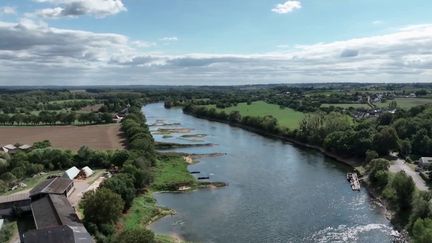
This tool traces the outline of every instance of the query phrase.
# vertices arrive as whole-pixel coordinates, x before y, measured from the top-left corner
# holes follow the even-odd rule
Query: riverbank
[[[187,168],[191,163],[185,158],[193,158],[185,156],[195,156],[191,155],[176,153],[161,153],[156,163],[155,169],[152,171],[153,179],[154,179],[147,193],[139,195],[134,199],[131,207],[126,214],[123,215],[120,225],[123,229],[135,229],[141,227],[147,227],[154,222],[166,216],[172,215],[176,214],[175,210],[168,208],[159,206],[153,194],[155,193],[172,192],[179,192],[190,191],[198,189],[212,189],[227,186],[227,184],[223,182],[200,182],[191,175]],[[181,238],[168,235],[157,235],[156,238],[157,242],[184,242]],[[196,155],[198,158],[205,155]]]
[[[348,158],[340,156],[328,151],[321,147],[301,142],[294,139],[283,136],[265,131],[260,129],[242,124],[219,119],[197,116],[197,115],[185,113],[185,114],[204,119],[223,123],[228,124],[235,127],[238,127],[257,134],[274,139],[278,139],[300,147],[314,150],[319,152],[328,157],[333,159],[338,162],[348,166],[361,175],[364,175],[365,171],[362,161],[358,159],[354,158]],[[383,209],[383,214],[390,222],[395,213],[389,207],[387,202],[368,185],[367,180],[366,180],[361,184],[365,186],[366,190],[365,190],[376,205]],[[402,235],[402,238],[398,238],[399,242],[405,242],[405,239],[409,239],[406,234],[398,232],[404,232],[403,228],[393,224],[395,231],[394,236]]]
[[[331,152],[327,151],[323,148],[319,146],[308,144],[297,140],[272,133],[253,127],[242,124],[220,119],[206,117],[197,115],[192,113],[184,112],[185,114],[193,116],[199,118],[223,123],[228,124],[232,126],[238,127],[270,138],[279,139],[283,141],[288,142],[294,145],[300,146],[304,148],[312,149],[320,152],[326,156],[335,160],[339,162],[349,166],[358,173],[362,175],[364,172],[362,168],[362,163],[359,159],[355,158],[346,158]]]

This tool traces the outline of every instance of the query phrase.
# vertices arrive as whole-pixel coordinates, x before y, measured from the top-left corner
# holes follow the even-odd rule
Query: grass
[[[5,223],[2,228],[0,232],[0,242],[9,242],[14,234],[17,233],[17,225],[16,221],[12,221],[12,222]]]
[[[272,104],[267,103],[263,101],[252,102],[251,106],[244,103],[240,103],[236,106],[230,107],[223,109],[216,109],[219,111],[223,110],[228,113],[232,111],[239,111],[242,116],[265,117],[264,116],[270,115],[276,118],[280,126],[285,127],[292,129],[298,128],[299,122],[304,118],[305,114],[301,112],[296,111],[290,108],[282,108],[278,105]],[[216,108],[215,105],[210,105],[208,106]]]
[[[63,172],[61,171],[50,171],[52,172],[47,172],[47,173],[43,175],[39,175],[32,177],[24,179],[22,182],[28,186],[24,187],[12,191],[8,191],[0,195],[9,195],[23,191],[33,188],[36,185],[40,183],[45,180],[46,180],[47,177],[51,175],[59,175]]]
[[[157,161],[156,168],[153,172],[154,181],[151,187],[154,190],[178,189],[179,184],[183,185],[186,184],[191,186],[196,185],[196,181],[187,169],[187,162],[180,156],[171,156],[165,155]],[[147,193],[139,195],[133,200],[131,208],[123,216],[120,222],[123,230],[131,229],[144,228],[154,221],[163,216],[172,214],[175,212],[171,209],[165,208],[157,206],[157,202],[154,198],[151,191]],[[156,242],[161,243],[166,243],[179,242],[178,240],[166,235],[156,235]]]
[[[87,179],[87,183],[90,185],[91,185],[105,173],[107,171],[104,169],[96,169],[95,171],[94,169],[94,174],[90,176],[91,177]]]
[[[58,100],[50,101],[47,103],[52,104],[61,104],[73,102],[82,102],[86,101],[91,102],[95,100],[93,99],[70,99],[66,100]]]
[[[151,193],[149,193],[144,195],[140,195],[134,199],[131,207],[128,211],[123,217],[121,223],[124,229],[134,229],[146,227],[149,224],[156,218],[161,217],[168,214],[173,211],[168,209],[158,207],[156,201],[153,197]]]
[[[177,190],[181,186],[189,186],[193,187],[196,186],[196,181],[194,177],[190,173],[187,169],[188,164],[182,157],[178,156],[164,156],[164,158],[157,161],[155,170],[153,171],[154,175],[153,174],[154,180],[151,186],[155,190],[168,191],[172,191]]]
[[[432,99],[424,98],[396,98],[393,100],[397,102],[398,107],[405,109],[409,109],[415,106],[417,106],[427,104],[432,104]],[[388,107],[388,104],[392,101],[388,101],[385,103],[379,103],[378,106],[381,107]]]

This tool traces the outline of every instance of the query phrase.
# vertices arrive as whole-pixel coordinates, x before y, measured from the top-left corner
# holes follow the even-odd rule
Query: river
[[[335,161],[315,151],[295,146],[291,144],[261,136],[226,124],[208,121],[183,114],[179,108],[164,109],[163,104],[148,104],[143,109],[149,124],[160,123],[179,123],[171,126],[150,126],[152,131],[162,128],[172,127],[194,129],[186,134],[204,134],[208,136],[191,138],[182,133],[173,133],[171,137],[155,134],[155,140],[160,141],[183,143],[212,143],[217,145],[209,147],[194,147],[177,149],[173,151],[193,153],[227,153],[223,157],[201,158],[199,163],[189,166],[189,170],[200,171],[202,175],[209,175],[212,181],[225,181],[230,186],[220,189],[206,189],[183,193],[156,193],[155,197],[160,205],[175,209],[176,215],[162,218],[149,226],[157,233],[175,235],[189,241],[198,242],[391,242],[393,230],[389,222],[384,216],[381,208],[371,200],[364,188],[359,192],[353,192],[345,178],[350,168]]]

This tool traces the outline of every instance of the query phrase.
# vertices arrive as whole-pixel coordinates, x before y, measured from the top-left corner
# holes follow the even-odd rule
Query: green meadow
[[[301,112],[296,111],[290,108],[282,108],[278,105],[272,104],[267,103],[263,101],[257,101],[249,105],[246,103],[240,103],[235,106],[222,109],[217,108],[218,112],[219,111],[223,110],[228,113],[232,111],[239,111],[242,117],[245,116],[259,117],[263,117],[269,115],[275,117],[278,121],[279,125],[292,129],[294,129],[298,127],[300,121],[304,118],[305,114]],[[207,106],[216,108],[216,105],[211,105]]]

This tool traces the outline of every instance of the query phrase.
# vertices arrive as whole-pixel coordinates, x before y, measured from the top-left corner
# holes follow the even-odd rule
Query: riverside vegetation
[[[430,222],[432,219],[431,192],[421,192],[416,190],[413,180],[403,172],[392,174],[388,172],[389,162],[384,159],[378,159],[388,156],[390,151],[397,151],[402,158],[415,159],[421,156],[432,156],[432,127],[430,121],[432,117],[432,106],[428,105],[417,106],[408,110],[400,109],[394,114],[385,113],[374,119],[361,120],[355,122],[345,115],[337,112],[307,114],[299,123],[298,127],[294,129],[279,125],[278,121],[275,117],[268,115],[262,117],[250,116],[242,116],[240,112],[236,110],[227,113],[223,110],[218,110],[212,107],[188,104],[184,108],[185,113],[200,117],[218,120],[253,128],[264,133],[278,136],[300,142],[317,146],[337,155],[351,160],[364,161],[363,165],[369,173],[369,181],[372,188],[376,189],[380,196],[386,200],[389,206],[395,213],[392,220],[395,225],[408,231],[415,242],[428,242],[431,238],[432,226]]]

